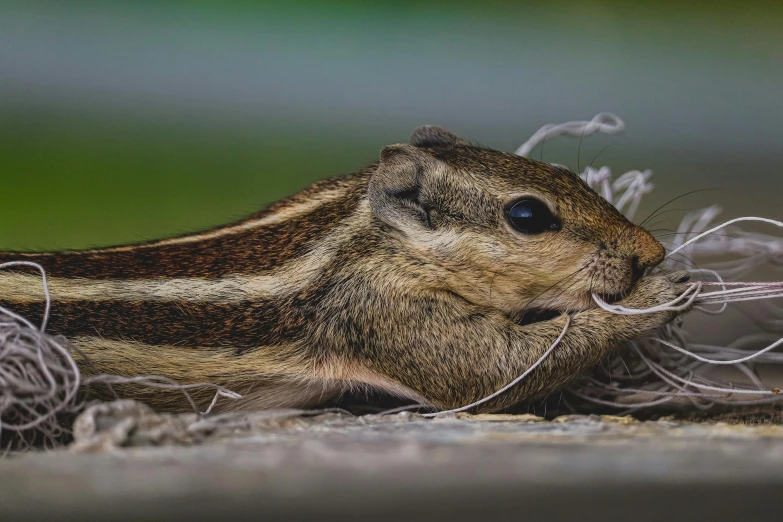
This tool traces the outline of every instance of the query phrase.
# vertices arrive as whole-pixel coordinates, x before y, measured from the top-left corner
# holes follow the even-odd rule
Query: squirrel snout
[[[649,232],[640,227],[636,227],[635,242],[635,252],[631,258],[632,267],[633,273],[641,275],[647,269],[661,263],[665,257],[665,249]]]

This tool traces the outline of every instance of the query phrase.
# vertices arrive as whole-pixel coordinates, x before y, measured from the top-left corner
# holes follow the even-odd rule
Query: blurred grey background
[[[653,168],[658,189],[638,215],[690,189],[720,189],[683,198],[674,208],[689,209],[717,202],[727,208],[726,217],[750,213],[781,219],[779,179],[783,166],[783,7],[780,3],[672,2],[473,2],[243,1],[239,0],[58,2],[2,0],[0,12],[0,249],[77,248],[135,241],[200,229],[241,217],[320,178],[348,173],[374,160],[383,145],[406,140],[411,129],[422,124],[439,124],[481,144],[512,151],[544,123],[590,118],[599,111],[613,111],[625,119],[628,131],[620,137],[587,137],[579,150],[578,139],[560,139],[531,156],[582,168],[610,143],[594,164],[609,164],[616,174],[632,168]],[[675,226],[682,214],[673,211],[660,227]]]

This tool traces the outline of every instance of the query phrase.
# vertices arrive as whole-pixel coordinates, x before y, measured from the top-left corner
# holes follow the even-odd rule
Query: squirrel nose
[[[665,249],[649,232],[640,227],[635,227],[635,252],[631,259],[632,269],[635,275],[638,273],[640,277],[646,269],[660,264],[665,259]]]

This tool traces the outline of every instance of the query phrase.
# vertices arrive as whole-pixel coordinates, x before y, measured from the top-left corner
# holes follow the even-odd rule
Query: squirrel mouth
[[[529,309],[522,314],[516,321],[517,324],[523,326],[539,322],[551,320],[563,314],[565,311],[550,309]]]
[[[596,292],[595,294],[603,301],[609,304],[614,304],[618,302],[624,298],[626,294],[616,293],[602,293]],[[592,302],[592,295],[591,300]]]
[[[591,294],[586,296],[580,302],[566,308],[532,308],[528,309],[519,315],[515,322],[521,326],[554,319],[565,313],[583,311],[598,308],[598,306],[595,302]],[[595,294],[602,300],[609,304],[614,304],[624,298],[624,294],[618,293],[602,293],[596,292]]]

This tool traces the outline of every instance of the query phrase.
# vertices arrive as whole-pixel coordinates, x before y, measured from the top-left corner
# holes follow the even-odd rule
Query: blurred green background
[[[609,164],[616,174],[632,168],[653,168],[658,191],[647,199],[643,212],[689,189],[722,189],[693,196],[677,205],[687,209],[720,202],[731,216],[750,213],[781,219],[780,178],[783,168],[783,3],[657,2],[380,2],[270,2],[200,0],[161,3],[148,1],[58,2],[2,0],[0,12],[0,249],[78,248],[136,241],[197,230],[239,218],[320,178],[348,173],[374,160],[384,144],[405,141],[411,129],[422,124],[441,124],[476,142],[512,151],[542,124],[588,118],[603,110],[623,116],[629,128],[621,137],[590,137],[578,152],[578,139],[547,143],[542,159],[582,168],[609,143],[595,165]],[[672,213],[668,224],[677,224],[680,215]]]

